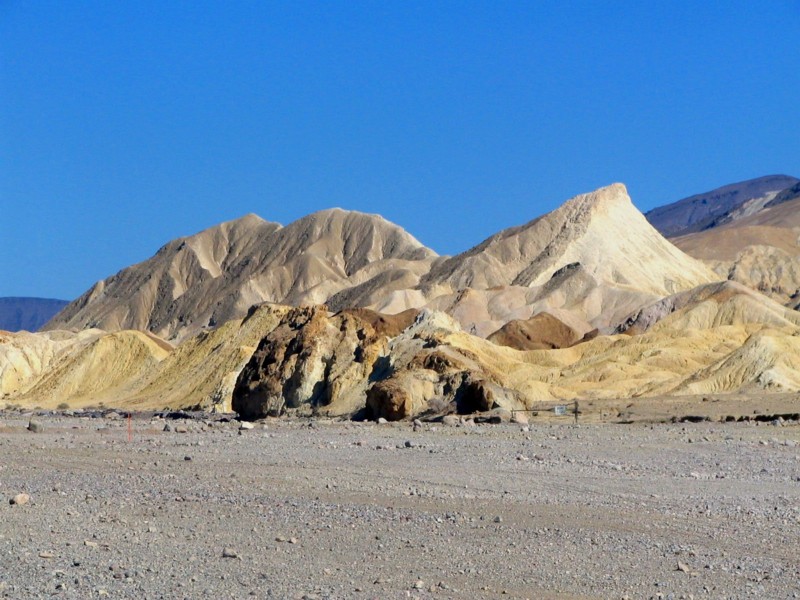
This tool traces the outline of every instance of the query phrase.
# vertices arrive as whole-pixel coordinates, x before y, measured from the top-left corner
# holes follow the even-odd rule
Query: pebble
[[[9,500],[10,505],[23,505],[27,504],[30,500],[30,496],[25,493],[19,493]]]
[[[232,558],[234,559],[239,557],[238,553],[234,550],[230,548],[224,548],[222,551],[222,557],[225,558]]]
[[[34,433],[42,433],[44,430],[44,425],[38,421],[34,420],[30,420],[27,429]]]

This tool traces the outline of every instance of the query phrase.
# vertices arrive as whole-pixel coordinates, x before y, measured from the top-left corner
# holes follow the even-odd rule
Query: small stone
[[[377,421],[378,424],[387,424],[388,422],[386,418],[380,417]]]
[[[182,425],[177,425],[179,426],[175,426],[174,430],[176,433],[183,434],[188,433],[188,429],[186,426]]]
[[[239,427],[240,432],[241,431],[250,430],[254,429],[254,424],[250,422],[242,422]]]
[[[222,552],[222,557],[225,558],[231,558],[233,559],[238,558],[238,553],[234,550],[230,548],[224,548]]]
[[[22,505],[27,504],[30,500],[30,496],[25,493],[20,493],[11,498],[9,502],[12,505]]]
[[[34,433],[42,433],[44,430],[44,426],[41,422],[31,419],[27,428],[30,431]]]
[[[408,440],[407,439],[404,443],[404,447],[407,448],[412,448],[414,447],[414,443],[412,441]]]
[[[87,540],[85,540],[84,543],[85,546],[93,548],[97,548],[99,546],[98,542]]]
[[[501,516],[496,516],[493,521],[495,523],[501,523],[503,520]]]
[[[192,461],[192,457],[187,455],[188,456],[184,456],[184,461]]]
[[[449,427],[454,427],[460,425],[460,418],[456,415],[447,415],[443,417],[442,422],[443,425]]]
[[[686,573],[690,573],[690,569],[689,566],[684,563],[680,561],[677,562],[676,570],[679,571]]]
[[[46,551],[43,551],[38,554],[39,558],[50,559],[54,558],[54,554],[52,552]]]
[[[525,425],[529,422],[527,414],[523,412],[519,411],[512,411],[511,422],[514,423]]]
[[[166,423],[163,429],[164,432],[171,432],[173,431],[173,427],[168,423]]]
[[[421,580],[419,580],[414,583],[413,588],[418,590],[423,589],[425,585],[423,581]]]

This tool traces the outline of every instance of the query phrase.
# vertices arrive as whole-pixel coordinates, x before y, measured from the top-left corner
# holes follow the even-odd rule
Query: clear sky
[[[310,212],[334,206],[382,214],[443,255],[462,251],[502,228],[527,222],[573,196],[616,181],[624,182],[642,211],[729,183],[771,173],[800,174],[800,1],[714,2],[381,1],[257,2],[0,0],[0,294],[74,298],[96,281],[149,257],[167,241],[252,212],[285,224]]]

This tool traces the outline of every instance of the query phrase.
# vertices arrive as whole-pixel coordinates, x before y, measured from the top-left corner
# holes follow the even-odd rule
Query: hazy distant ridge
[[[769,202],[780,192],[800,182],[797,178],[785,175],[770,175],[723,186],[716,189],[691,196],[667,205],[655,208],[644,214],[649,221],[664,237],[675,237],[716,227],[760,209]]]
[[[36,331],[69,303],[63,300],[22,297],[0,297],[0,330],[13,331],[25,330],[30,331]]]

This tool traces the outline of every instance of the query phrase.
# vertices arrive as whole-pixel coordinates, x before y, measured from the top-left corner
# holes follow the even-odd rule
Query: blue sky
[[[169,240],[251,212],[284,224],[316,210],[333,206],[383,214],[444,255],[464,250],[500,229],[531,220],[572,196],[619,180],[626,183],[636,205],[644,210],[728,183],[773,173],[800,174],[800,4],[795,0],[764,2],[378,2],[244,2],[160,1],[112,2],[0,0],[0,294],[74,298],[96,281],[149,256]]]

